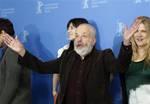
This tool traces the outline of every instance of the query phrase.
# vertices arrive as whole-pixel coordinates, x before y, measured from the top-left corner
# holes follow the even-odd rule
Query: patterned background
[[[129,27],[133,21],[137,16],[141,15],[150,16],[150,0],[0,0],[0,16],[8,18],[14,23],[16,34],[30,52],[37,56],[44,61],[55,58],[57,55],[57,50],[61,47],[68,42],[66,32],[66,25],[68,21],[72,18],[77,17],[83,17],[88,19],[97,29],[97,47],[103,49],[108,48],[112,48],[116,56],[117,56],[121,41],[122,41],[121,36],[121,32],[124,25],[127,24]],[[51,88],[52,80],[51,82],[52,75],[42,75],[32,71],[32,84],[33,100],[33,104],[52,104],[53,101],[51,93]],[[112,85],[111,91],[113,95],[113,100],[114,104],[120,104],[121,102],[120,85],[120,81],[117,73]]]

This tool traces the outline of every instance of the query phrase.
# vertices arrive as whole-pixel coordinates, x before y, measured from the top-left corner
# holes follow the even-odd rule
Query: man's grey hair
[[[96,30],[94,26],[90,24],[85,23],[80,25],[81,27],[82,25],[85,26],[83,25],[87,26],[90,31],[90,35],[92,35],[95,39],[96,37]]]

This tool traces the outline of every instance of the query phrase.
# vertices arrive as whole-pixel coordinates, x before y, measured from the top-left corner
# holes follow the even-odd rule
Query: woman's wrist
[[[124,40],[123,43],[126,47],[127,46],[131,45],[131,42],[128,40]]]

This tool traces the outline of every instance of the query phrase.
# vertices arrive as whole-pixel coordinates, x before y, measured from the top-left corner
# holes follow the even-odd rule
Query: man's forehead
[[[85,32],[88,33],[89,31],[89,30],[88,26],[84,25],[80,25],[82,26],[77,27],[76,32],[80,32],[81,33]]]
[[[82,24],[78,26],[77,29],[88,28],[88,25],[86,24]]]

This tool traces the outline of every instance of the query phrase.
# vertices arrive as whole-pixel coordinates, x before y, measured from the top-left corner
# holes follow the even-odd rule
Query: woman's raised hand
[[[141,20],[137,18],[131,27],[129,29],[126,25],[123,31],[123,44],[127,46],[130,45],[131,45],[131,44],[130,40],[134,33],[138,30],[139,26],[139,25],[141,22]]]

